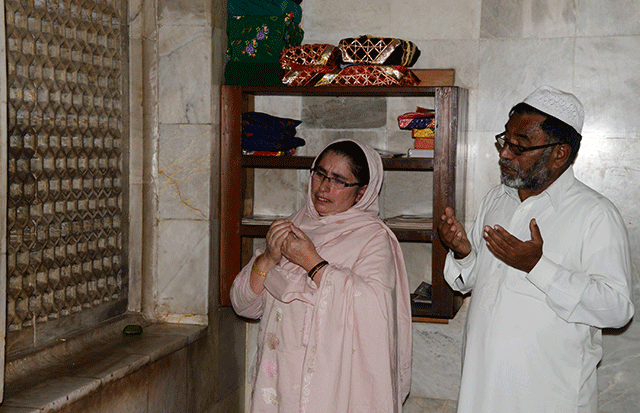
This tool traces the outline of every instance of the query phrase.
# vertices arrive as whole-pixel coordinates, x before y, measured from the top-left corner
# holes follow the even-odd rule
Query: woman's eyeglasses
[[[315,168],[311,170],[312,178],[317,182],[322,184],[326,178],[330,187],[336,189],[343,189],[347,187],[352,187],[361,185],[358,183],[348,183],[338,178],[334,177],[330,177],[323,172]]]
[[[499,150],[503,149],[505,145],[508,145],[510,150],[514,155],[518,156],[525,152],[549,147],[561,144],[561,142],[550,143],[543,145],[529,147],[525,147],[517,144],[512,143],[505,139],[506,131],[495,136],[495,137]]]

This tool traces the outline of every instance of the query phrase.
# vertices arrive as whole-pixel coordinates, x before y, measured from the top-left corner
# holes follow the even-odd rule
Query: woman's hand
[[[323,260],[317,252],[315,246],[308,236],[301,230],[292,224],[291,224],[291,230],[287,235],[282,245],[282,254],[290,261],[300,266],[308,272],[310,270],[317,264]]]
[[[270,227],[266,235],[266,248],[262,258],[267,261],[262,264],[269,269],[278,264],[282,257],[282,247],[284,242],[288,235],[292,233],[292,228],[293,226],[288,219],[281,219],[273,222]]]
[[[282,257],[282,245],[287,236],[291,233],[291,229],[292,225],[290,221],[285,219],[275,221],[271,224],[266,236],[266,247],[264,253],[255,258],[254,264],[251,270],[250,283],[251,289],[257,294],[261,294],[264,289],[264,280],[268,272],[276,265],[277,265]]]

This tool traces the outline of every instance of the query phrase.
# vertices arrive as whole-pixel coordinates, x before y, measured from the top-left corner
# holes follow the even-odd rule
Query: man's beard
[[[516,172],[515,177],[504,172],[501,172],[501,182],[505,185],[517,189],[537,190],[544,187],[550,178],[551,172],[547,166],[550,158],[551,151],[546,148],[543,153],[529,169],[523,172],[516,162],[501,158],[498,164],[510,168]]]

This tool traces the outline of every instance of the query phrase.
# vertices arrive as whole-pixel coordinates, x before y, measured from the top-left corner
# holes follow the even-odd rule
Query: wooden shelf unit
[[[269,225],[243,225],[242,218],[253,215],[253,171],[259,168],[282,169],[310,169],[314,157],[302,156],[265,157],[241,155],[242,112],[254,110],[253,102],[254,96],[266,96],[415,97],[433,98],[436,118],[436,145],[434,158],[383,158],[384,169],[391,171],[433,171],[433,217],[440,217],[447,205],[454,208],[459,218],[464,216],[464,206],[462,180],[456,177],[456,171],[464,169],[465,147],[462,134],[466,119],[466,90],[455,86],[377,87],[270,87],[223,85],[221,92],[221,165],[220,211],[220,299],[223,306],[230,305],[229,292],[235,276],[250,259],[253,249],[252,238],[264,238]],[[446,252],[432,229],[401,229],[393,230],[400,242],[432,242],[432,286],[433,304],[413,309],[414,320],[444,322],[454,316],[462,302],[462,297],[452,291],[443,278],[443,271]]]

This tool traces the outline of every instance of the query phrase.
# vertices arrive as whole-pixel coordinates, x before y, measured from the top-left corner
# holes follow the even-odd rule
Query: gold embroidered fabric
[[[321,65],[317,67],[308,67],[302,70],[284,70],[282,77],[282,83],[288,86],[313,86],[324,77],[327,72]],[[338,72],[340,70],[334,67],[330,67],[330,73],[334,71]]]
[[[293,46],[285,48],[281,53],[280,58],[281,67],[284,69],[293,69],[297,66],[336,66],[339,62],[341,57],[340,50],[334,46],[329,44],[304,44],[306,45]]]
[[[399,65],[410,67],[414,64],[418,57],[420,52],[415,44],[409,41],[396,38],[391,38],[377,37],[369,35],[364,35],[356,38],[344,38],[339,42],[339,46],[342,56],[342,60],[346,63],[392,65]]]
[[[329,85],[350,86],[416,86],[420,83],[417,78],[410,70],[403,66],[369,65],[353,65],[345,68],[337,72],[326,73],[321,80],[315,86]]]

